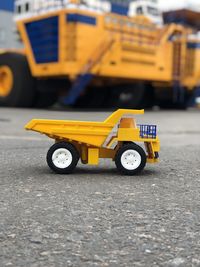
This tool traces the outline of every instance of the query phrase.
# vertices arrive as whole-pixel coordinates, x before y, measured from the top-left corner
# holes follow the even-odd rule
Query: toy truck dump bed
[[[32,130],[44,134],[53,139],[57,142],[50,149],[47,155],[47,161],[51,169],[58,173],[69,173],[74,169],[80,157],[83,163],[94,164],[98,164],[99,158],[110,158],[114,160],[118,168],[122,173],[131,175],[137,173],[142,170],[147,162],[152,163],[158,162],[158,154],[160,147],[157,135],[157,130],[155,125],[136,125],[135,119],[129,116],[143,114],[145,110],[127,110],[119,109],[110,116],[104,122],[88,122],[57,120],[42,120],[34,119],[28,123],[25,127],[28,130]],[[135,144],[135,142],[144,142],[147,154],[147,156],[141,147]]]

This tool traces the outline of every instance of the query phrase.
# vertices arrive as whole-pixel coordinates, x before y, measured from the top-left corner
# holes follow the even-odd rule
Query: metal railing
[[[140,130],[140,137],[143,138],[152,139],[156,139],[157,135],[157,126],[155,125],[138,125],[138,126]]]
[[[109,1],[100,0],[96,1],[78,0],[34,0],[30,1],[26,0],[15,0],[15,12],[16,16],[42,13],[54,10],[68,8],[75,8],[84,9],[102,12],[105,12],[107,8],[106,2],[109,3]]]

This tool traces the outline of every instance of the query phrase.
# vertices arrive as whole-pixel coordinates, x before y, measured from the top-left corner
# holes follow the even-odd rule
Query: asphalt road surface
[[[53,141],[37,133],[27,132],[23,129],[24,124],[33,118],[92,120],[101,120],[107,117],[108,112],[86,112],[25,110],[0,108],[0,266],[27,267],[60,267],[71,266],[76,267],[109,266],[113,267],[118,266],[165,266],[169,267],[184,266],[200,266],[200,111],[191,110],[187,112],[163,111],[152,111],[138,118],[141,123],[154,123],[158,125],[162,149],[160,154],[161,162],[157,165],[148,165],[141,175],[133,177],[125,177],[118,174],[113,163],[108,160],[103,160],[98,168],[79,164],[74,174],[62,176],[53,174],[47,166],[45,158],[47,150]]]

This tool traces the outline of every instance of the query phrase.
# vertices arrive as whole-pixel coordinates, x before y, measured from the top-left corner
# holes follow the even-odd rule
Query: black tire
[[[141,101],[140,108],[145,109],[152,109],[155,104],[155,92],[153,86],[150,84],[146,84],[145,86],[145,90],[143,100]]]
[[[50,107],[56,103],[58,99],[60,93],[62,89],[62,87],[66,86],[68,83],[68,81],[63,79],[54,79],[48,78],[50,79],[43,79],[37,80],[37,87],[35,99],[33,106],[36,108],[46,108]]]
[[[173,88],[168,87],[164,88],[160,88],[160,91],[158,87],[157,91],[157,95],[156,97],[158,106],[162,109],[168,110],[172,109],[177,110],[186,110],[188,107],[189,101],[191,98],[191,93],[190,93],[184,88],[182,92],[182,96],[181,96],[179,91],[179,96],[175,97],[178,99],[174,99],[174,95]]]
[[[43,92],[37,91],[36,94],[35,100],[33,106],[33,107],[41,109],[43,108],[47,108],[50,107],[55,104],[58,98],[58,94],[55,92]]]
[[[73,106],[77,108],[89,108],[87,109],[94,108],[101,108],[105,107],[105,103],[107,96],[107,91],[109,90],[105,90],[108,88],[100,87],[88,87],[84,94],[79,97]]]
[[[142,83],[136,83],[134,84],[124,84],[118,85],[114,87],[110,88],[110,94],[109,98],[108,103],[110,107],[123,108],[130,108],[137,109],[141,108],[142,103],[145,95],[145,85]]]
[[[12,73],[13,79],[13,84],[9,94],[5,96],[0,96],[0,106],[21,107],[32,107],[35,97],[35,80],[32,76],[30,71],[26,57],[23,55],[15,53],[6,53],[0,55],[0,67],[1,67],[5,66],[9,68]]]
[[[115,162],[116,166],[120,173],[131,176],[140,173],[144,168],[146,164],[146,159],[147,157],[143,149],[139,146],[133,143],[131,144],[130,143],[123,145],[117,152],[115,158]],[[131,169],[126,168],[124,164],[122,163],[124,156],[127,160],[125,152],[129,153],[129,150],[134,152],[132,156],[136,155],[134,156],[139,159],[137,163],[136,161],[137,160],[133,158],[132,162],[127,162],[126,164],[130,165],[130,167]],[[135,167],[134,165],[135,163]]]
[[[48,165],[55,173],[62,174],[69,174],[73,172],[76,167],[79,160],[79,154],[77,150],[71,143],[61,142],[53,145],[49,150],[47,154],[47,161]],[[71,159],[70,160],[71,163],[66,167],[65,168],[63,163],[63,167],[56,166],[53,160],[53,156],[57,158],[57,163],[62,165],[62,162],[60,163],[58,163],[59,161],[58,155],[59,155],[59,151],[61,150],[63,149],[62,155],[63,157],[63,153],[68,153],[68,154],[68,161],[70,156]],[[64,159],[60,158],[60,162],[61,161],[64,161]],[[66,162],[67,160],[66,158],[65,161],[66,164],[69,164],[67,163]],[[53,154],[57,152],[58,154],[56,155],[57,154]]]

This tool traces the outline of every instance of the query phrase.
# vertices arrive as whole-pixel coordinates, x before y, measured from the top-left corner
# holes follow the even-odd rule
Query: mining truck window
[[[157,9],[153,7],[148,6],[147,9],[149,14],[155,16],[159,16],[159,12],[158,9]]]
[[[26,3],[25,6],[25,11],[28,12],[30,8],[29,3]]]
[[[138,7],[136,10],[136,13],[139,14],[143,14],[143,8],[142,7]]]
[[[17,8],[17,13],[20,14],[21,14],[22,10],[21,5],[18,5]]]

